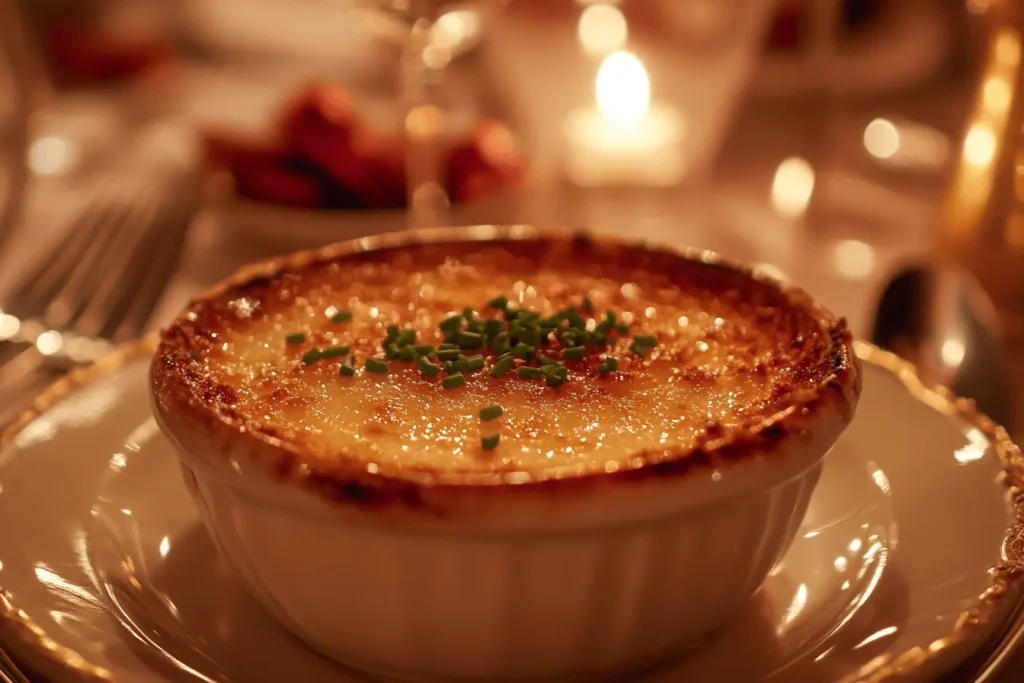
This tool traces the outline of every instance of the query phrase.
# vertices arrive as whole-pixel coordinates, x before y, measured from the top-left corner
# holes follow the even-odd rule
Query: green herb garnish
[[[459,373],[454,373],[442,379],[442,386],[446,389],[453,389],[461,387],[465,384],[465,378],[463,374]]]
[[[365,367],[367,371],[377,374],[386,375],[389,371],[388,363],[384,360],[379,358],[368,358],[365,364]]]
[[[420,356],[416,361],[419,369],[422,374],[428,377],[436,377],[441,372],[441,368],[437,365],[429,360],[424,356]]]
[[[481,441],[481,445],[483,449],[488,450],[492,450],[498,446],[500,439],[500,434],[493,434],[482,437]]]

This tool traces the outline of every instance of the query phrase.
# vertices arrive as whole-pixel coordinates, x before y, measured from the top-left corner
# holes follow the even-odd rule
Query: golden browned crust
[[[151,371],[157,412],[197,427],[219,443],[234,439],[256,440],[275,474],[290,479],[300,470],[302,483],[330,499],[369,505],[433,508],[443,489],[530,489],[536,491],[591,486],[596,483],[682,475],[697,467],[717,466],[774,451],[781,440],[800,437],[825,411],[850,419],[860,390],[860,375],[848,327],[801,291],[729,264],[706,252],[628,245],[618,240],[528,228],[484,227],[403,233],[347,243],[254,265],[194,301],[164,334]],[[640,312],[617,292],[622,283],[638,283],[646,291],[673,288],[693,294],[698,304],[728,301],[741,304],[743,327],[727,339],[730,354],[715,361],[758,376],[771,390],[731,421],[708,421],[683,448],[677,444],[630,453],[615,469],[590,464],[537,469],[495,466],[471,470],[371,462],[346,449],[325,452],[323,444],[283,430],[274,420],[262,419],[261,404],[295,402],[297,410],[309,409],[308,399],[289,389],[289,377],[278,377],[258,390],[224,381],[218,370],[232,359],[220,358],[226,333],[244,336],[248,326],[293,307],[323,303],[322,294],[358,272],[360,279],[384,278],[385,283],[395,282],[395,273],[445,262],[446,258],[504,269],[561,268],[613,283],[608,300],[614,310]],[[659,348],[643,361],[630,357],[623,341],[608,350],[623,360],[616,377],[599,377],[596,359],[573,364],[571,381],[558,390],[582,400],[613,382],[629,382],[668,363],[683,370],[683,381],[715,384],[716,369],[692,363],[693,342],[659,336]],[[346,342],[363,359],[378,348],[384,326],[392,321],[415,326],[426,336],[449,309],[446,301],[420,303],[402,320],[388,319]],[[338,381],[336,365],[300,363],[297,352],[288,372],[302,375],[304,385]],[[427,401],[440,387],[407,370],[403,388],[422,393]],[[551,293],[544,305],[563,306],[581,293],[570,289]],[[325,343],[329,334],[315,327],[303,328],[316,343]],[[647,332],[642,315],[634,315],[634,332]]]

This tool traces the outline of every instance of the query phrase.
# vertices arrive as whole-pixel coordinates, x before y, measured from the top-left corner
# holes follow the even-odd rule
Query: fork
[[[6,389],[40,369],[91,362],[118,343],[137,336],[145,327],[177,265],[190,224],[199,204],[199,179],[192,167],[172,158],[150,173],[130,163],[105,175],[85,208],[46,252],[33,265],[28,274],[5,300],[10,301],[0,318],[0,353],[0,388]]]
[[[0,683],[33,683],[28,677],[12,659],[0,648]]]

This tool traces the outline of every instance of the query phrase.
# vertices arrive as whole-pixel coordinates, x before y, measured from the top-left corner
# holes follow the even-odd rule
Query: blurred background
[[[978,257],[958,265],[955,285],[945,286],[941,235],[951,224],[950,201],[964,163],[1012,180],[1014,166],[999,166],[1011,127],[989,128],[970,138],[972,121],[995,108],[1015,116],[1018,41],[994,57],[998,31],[1020,25],[984,0],[463,0],[5,0],[0,71],[0,336],[12,350],[0,357],[0,383],[36,377],[41,366],[77,364],[172,315],[186,297],[255,258],[414,225],[524,222],[586,228],[712,249],[802,286],[852,322],[854,329],[922,362],[936,379],[968,392],[999,418],[1012,422],[1012,322],[1022,231],[981,237],[982,215],[1003,225],[1013,211],[990,179],[971,191],[984,210],[956,220],[971,236],[952,251]],[[999,259],[1010,286],[986,277],[988,259]],[[911,278],[898,281],[892,304],[882,300],[898,274],[912,265]],[[116,282],[95,274],[127,273]],[[993,63],[1006,67],[993,82]],[[987,252],[964,248],[984,241]]]

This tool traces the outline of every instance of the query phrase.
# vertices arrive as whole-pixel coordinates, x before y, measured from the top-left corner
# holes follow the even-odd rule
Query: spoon
[[[873,343],[915,363],[924,378],[948,388],[957,395],[974,400],[980,411],[1008,429],[1014,430],[1011,379],[995,308],[986,293],[967,271],[951,265],[917,265],[905,269],[892,279],[879,300],[872,332]]]

